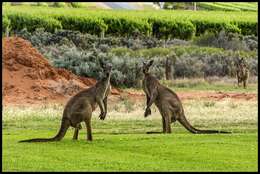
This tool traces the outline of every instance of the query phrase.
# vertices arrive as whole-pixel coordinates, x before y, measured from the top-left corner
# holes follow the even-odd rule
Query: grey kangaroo
[[[229,132],[214,130],[200,130],[193,127],[187,120],[185,116],[182,104],[177,94],[168,88],[159,83],[159,81],[153,76],[149,73],[149,69],[152,64],[153,64],[153,60],[152,60],[147,63],[143,62],[143,72],[145,76],[143,82],[143,89],[146,95],[147,100],[146,105],[146,109],[144,115],[146,117],[151,114],[151,110],[150,107],[154,102],[157,107],[162,117],[163,134],[164,133],[171,133],[171,128],[170,124],[178,120],[186,129],[192,133],[196,134],[209,133],[231,133]],[[149,133],[157,133],[155,132],[146,132]]]
[[[98,103],[101,112],[99,116],[100,119],[103,120],[105,119],[107,112],[107,99],[109,94],[111,90],[110,80],[112,65],[104,65],[102,62],[101,65],[105,74],[105,77],[99,81],[93,86],[78,93],[70,99],[67,103],[63,112],[60,129],[56,135],[52,138],[40,138],[18,141],[21,142],[39,142],[60,141],[64,137],[67,130],[70,126],[74,127],[75,131],[73,137],[74,141],[78,139],[79,128],[80,129],[82,128],[80,124],[83,120],[85,122],[87,130],[87,140],[92,141],[91,125],[91,121],[92,113],[95,109]]]
[[[249,76],[249,71],[247,67],[246,66],[245,61],[243,58],[239,59],[238,58],[237,68],[236,72],[238,83],[237,83],[239,87],[241,82],[243,83],[243,87],[246,88],[247,88],[247,83]]]

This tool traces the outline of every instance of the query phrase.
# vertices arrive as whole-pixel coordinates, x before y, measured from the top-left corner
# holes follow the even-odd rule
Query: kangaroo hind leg
[[[171,133],[171,113],[169,109],[164,108],[164,110],[163,108],[161,112],[163,119],[162,117],[163,121],[163,131],[165,131],[165,133]]]
[[[78,123],[75,128],[74,135],[73,136],[73,140],[77,140],[78,138],[79,130],[83,128],[82,127],[80,123]]]
[[[93,140],[92,136],[91,127],[91,119],[89,118],[90,119],[86,119],[85,121],[87,132],[87,139],[88,141],[92,141]]]

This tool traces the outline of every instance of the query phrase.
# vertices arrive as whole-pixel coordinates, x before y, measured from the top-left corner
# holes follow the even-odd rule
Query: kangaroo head
[[[112,69],[112,65],[108,63],[109,64],[105,64],[104,62],[101,62],[101,66],[105,75],[108,77],[110,74]]]
[[[148,74],[150,66],[152,65],[154,61],[152,60],[151,60],[147,63],[143,62],[143,68],[142,66],[143,72],[144,74]]]
[[[240,63],[238,64],[242,64],[244,62],[244,58],[239,58],[238,62]]]
[[[238,61],[238,67],[246,67],[246,60],[243,58],[239,58]]]

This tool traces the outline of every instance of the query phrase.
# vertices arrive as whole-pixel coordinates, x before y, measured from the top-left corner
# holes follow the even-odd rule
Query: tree
[[[172,53],[167,56],[166,57],[165,68],[165,72],[166,80],[172,80],[173,78],[173,65],[175,64],[177,56],[176,55],[173,51]]]

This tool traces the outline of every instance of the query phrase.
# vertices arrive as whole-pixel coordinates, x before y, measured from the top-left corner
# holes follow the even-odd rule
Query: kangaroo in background
[[[145,76],[143,82],[143,89],[146,95],[147,100],[146,105],[146,109],[144,115],[146,117],[151,114],[151,110],[150,107],[154,102],[157,107],[162,117],[162,121],[163,133],[171,133],[171,128],[170,124],[178,120],[186,129],[192,133],[196,134],[209,133],[231,133],[229,132],[214,130],[200,130],[193,127],[187,120],[185,116],[182,104],[178,96],[173,91],[166,87],[160,84],[158,80],[153,76],[149,73],[149,69],[152,64],[153,64],[153,60],[152,60],[147,63],[143,62],[143,72]],[[151,133],[153,132],[149,132],[147,133]]]
[[[70,99],[67,103],[63,112],[60,129],[56,135],[52,138],[40,138],[18,141],[21,142],[40,142],[59,141],[65,136],[67,129],[71,126],[75,128],[75,131],[73,137],[74,141],[78,139],[79,128],[80,129],[82,128],[80,124],[83,120],[85,122],[87,130],[87,140],[92,141],[91,125],[91,121],[92,113],[95,109],[98,103],[101,112],[99,116],[100,119],[103,120],[105,119],[107,112],[107,98],[111,90],[110,80],[112,65],[104,65],[102,62],[101,65],[105,74],[105,77],[99,81],[93,86],[78,93]]]
[[[243,82],[243,87],[246,88],[247,88],[247,83],[249,76],[249,71],[247,67],[246,66],[245,61],[242,57],[241,59],[238,59],[237,68],[236,72],[238,83],[237,83],[239,87],[241,82],[242,84]]]

